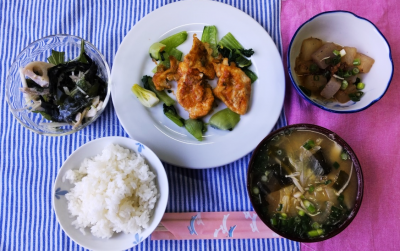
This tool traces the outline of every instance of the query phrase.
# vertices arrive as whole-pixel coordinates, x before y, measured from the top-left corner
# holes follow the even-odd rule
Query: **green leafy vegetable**
[[[240,68],[248,67],[252,64],[251,60],[249,60],[244,57],[240,55],[241,56],[238,56],[235,60],[236,65]]]
[[[166,45],[158,42],[155,42],[157,43],[152,44],[149,49],[149,53],[152,58],[158,61],[158,60],[162,59],[163,56],[162,55],[160,52],[161,52],[165,49]]]
[[[240,53],[246,57],[251,57],[254,53],[253,49],[240,49],[240,51],[239,49]]]
[[[225,47],[232,50],[235,49],[237,50],[244,49],[243,47],[229,31],[224,37],[222,37],[218,44],[219,45],[222,47]]]
[[[232,111],[228,108],[226,108],[216,113],[210,118],[209,123],[211,127],[222,130],[227,130],[232,131],[233,129],[237,124],[240,120],[240,115]]]
[[[173,105],[169,106],[168,106],[165,104],[163,104],[163,111],[166,117],[167,117],[176,124],[181,127],[183,126],[185,122],[183,118],[182,118],[178,115],[176,110],[174,106]]]
[[[205,125],[203,121],[199,120],[191,119],[187,119],[184,124],[187,131],[195,137],[198,141],[202,141],[203,139],[203,132],[205,132],[207,130]]]
[[[143,105],[147,107],[152,107],[156,105],[159,101],[159,100],[155,94],[154,92],[147,90],[137,84],[134,84],[131,89],[132,91]]]
[[[65,58],[65,52],[60,52],[53,50],[51,50],[51,54],[47,59],[49,63],[56,65],[64,63],[65,61],[64,56]]]
[[[85,64],[89,63],[89,62],[86,57],[87,57],[85,51],[84,47],[85,43],[83,39],[81,41],[81,46],[80,55],[75,59],[72,61],[77,61],[83,63],[87,63]]]
[[[256,74],[252,71],[247,68],[244,68],[242,69],[245,74],[250,78],[252,84],[253,83],[258,79],[258,78]]]
[[[155,86],[153,82],[151,77],[146,75],[142,77],[142,79],[143,87],[148,90],[154,92],[159,99],[159,100],[163,102],[168,106],[170,106],[174,104],[176,102],[164,91],[158,91]]]
[[[164,50],[167,52],[168,52],[173,48],[175,48],[181,44],[186,41],[188,35],[186,31],[182,31],[182,32],[177,33],[166,38],[160,41],[160,43],[165,45],[166,46]]]
[[[218,55],[217,42],[218,38],[218,34],[216,26],[205,26],[203,30],[203,32],[201,40],[203,42],[205,42],[209,44],[211,49],[213,50],[212,55],[213,57],[217,57]]]

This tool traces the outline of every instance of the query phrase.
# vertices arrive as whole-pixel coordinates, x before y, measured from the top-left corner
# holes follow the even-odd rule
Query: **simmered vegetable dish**
[[[323,237],[339,227],[346,219],[354,206],[357,192],[357,179],[352,160],[342,147],[334,141],[322,134],[308,130],[292,129],[278,135],[262,147],[255,159],[249,182],[249,192],[253,198],[253,205],[260,216],[270,222],[273,228],[295,238],[304,239],[310,239]]]
[[[311,96],[321,100],[328,100],[337,101],[341,103],[346,103],[351,100],[357,103],[362,98],[365,85],[360,79],[359,74],[369,72],[374,63],[374,59],[357,51],[354,47],[341,46],[331,42],[324,43],[321,39],[310,37],[302,42],[300,55],[296,58],[295,71],[300,80],[300,88],[306,96]]]

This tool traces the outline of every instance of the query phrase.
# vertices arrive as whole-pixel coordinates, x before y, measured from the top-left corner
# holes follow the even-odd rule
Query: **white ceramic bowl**
[[[393,64],[390,46],[385,37],[373,23],[366,19],[358,16],[353,13],[345,11],[331,11],[321,13],[313,17],[299,27],[292,39],[289,46],[287,59],[289,75],[293,85],[299,94],[311,103],[327,111],[339,113],[351,113],[361,111],[369,107],[382,98],[389,86],[393,75]],[[351,101],[345,104],[341,104],[337,102],[323,102],[309,97],[302,92],[298,86],[298,78],[294,70],[295,61],[300,52],[302,41],[312,36],[326,41],[330,41],[345,46],[356,47],[358,51],[376,60],[369,73],[361,74],[361,78],[365,85],[364,94],[360,102],[355,102]]]
[[[72,153],[64,163],[58,173],[52,192],[52,203],[57,219],[65,233],[73,240],[80,245],[86,248],[94,250],[125,250],[136,245],[145,239],[153,232],[160,222],[164,214],[168,199],[169,190],[167,177],[163,165],[157,156],[146,146],[130,138],[118,137],[107,137],[100,138],[85,144]],[[160,196],[153,210],[153,214],[150,220],[149,227],[143,230],[141,234],[127,234],[121,233],[115,234],[109,239],[103,239],[95,237],[90,233],[90,230],[86,231],[86,235],[84,235],[70,223],[76,218],[71,218],[67,206],[67,201],[64,196],[73,186],[67,180],[63,183],[62,178],[67,170],[74,169],[78,169],[80,165],[85,158],[92,157],[100,153],[108,144],[117,144],[125,148],[131,149],[145,158],[147,163],[156,176],[156,183]]]

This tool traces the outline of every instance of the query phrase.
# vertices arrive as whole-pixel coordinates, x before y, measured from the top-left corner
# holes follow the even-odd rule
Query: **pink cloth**
[[[281,237],[268,228],[259,218],[255,212],[190,212],[186,213],[165,213],[162,219],[161,224],[168,230],[154,231],[151,236],[151,240],[177,240],[200,239],[246,239],[269,238],[281,238]]]
[[[332,239],[318,243],[301,245],[302,251],[320,250],[331,251],[344,250],[400,250],[400,174],[399,170],[400,156],[399,144],[400,134],[400,107],[399,103],[400,85],[400,72],[395,70],[394,76],[388,90],[384,97],[371,107],[364,111],[352,114],[336,114],[325,111],[310,104],[299,96],[293,87],[287,74],[285,109],[289,124],[302,123],[316,124],[327,128],[335,132],[349,143],[359,158],[362,167],[365,185],[362,205],[354,221],[341,233]],[[376,1],[354,0],[350,1],[344,0],[282,0],[281,24],[284,53],[284,63],[286,68],[287,49],[291,39],[298,27],[304,22],[318,13],[331,10],[347,10],[368,19],[376,25],[384,35],[390,44],[395,67],[400,64],[400,34],[399,30],[400,14],[400,6],[398,0]]]

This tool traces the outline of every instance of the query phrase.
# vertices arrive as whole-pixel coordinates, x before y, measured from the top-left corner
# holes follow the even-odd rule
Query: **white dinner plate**
[[[161,160],[177,166],[200,169],[220,166],[236,160],[251,152],[263,138],[268,135],[278,119],[283,105],[285,88],[285,77],[281,57],[272,39],[260,24],[243,12],[229,5],[211,1],[183,1],[167,5],[154,11],[143,18],[131,29],[121,44],[116,54],[112,70],[111,80],[112,84],[112,99],[118,118],[130,137],[143,143],[151,148]],[[189,53],[195,33],[200,40],[205,25],[215,25],[218,30],[218,40],[230,31],[246,49],[252,48],[255,52],[251,59],[253,64],[250,69],[257,74],[258,80],[252,84],[251,98],[248,112],[242,116],[240,121],[233,131],[221,131],[208,126],[208,131],[204,135],[203,141],[198,141],[182,127],[178,127],[164,115],[161,102],[154,107],[150,108],[145,108],[131,91],[131,87],[136,83],[141,84],[141,79],[143,75],[153,76],[152,70],[155,66],[148,55],[149,48],[152,44],[180,31],[187,31],[189,35],[185,43],[177,47],[185,54]],[[184,119],[188,119],[188,113],[176,102],[175,107]],[[207,122],[213,113],[226,107],[221,101],[211,114],[205,117],[203,121]],[[215,88],[216,80],[209,82]],[[176,100],[173,92],[169,95]],[[177,83],[172,83],[174,91]]]

